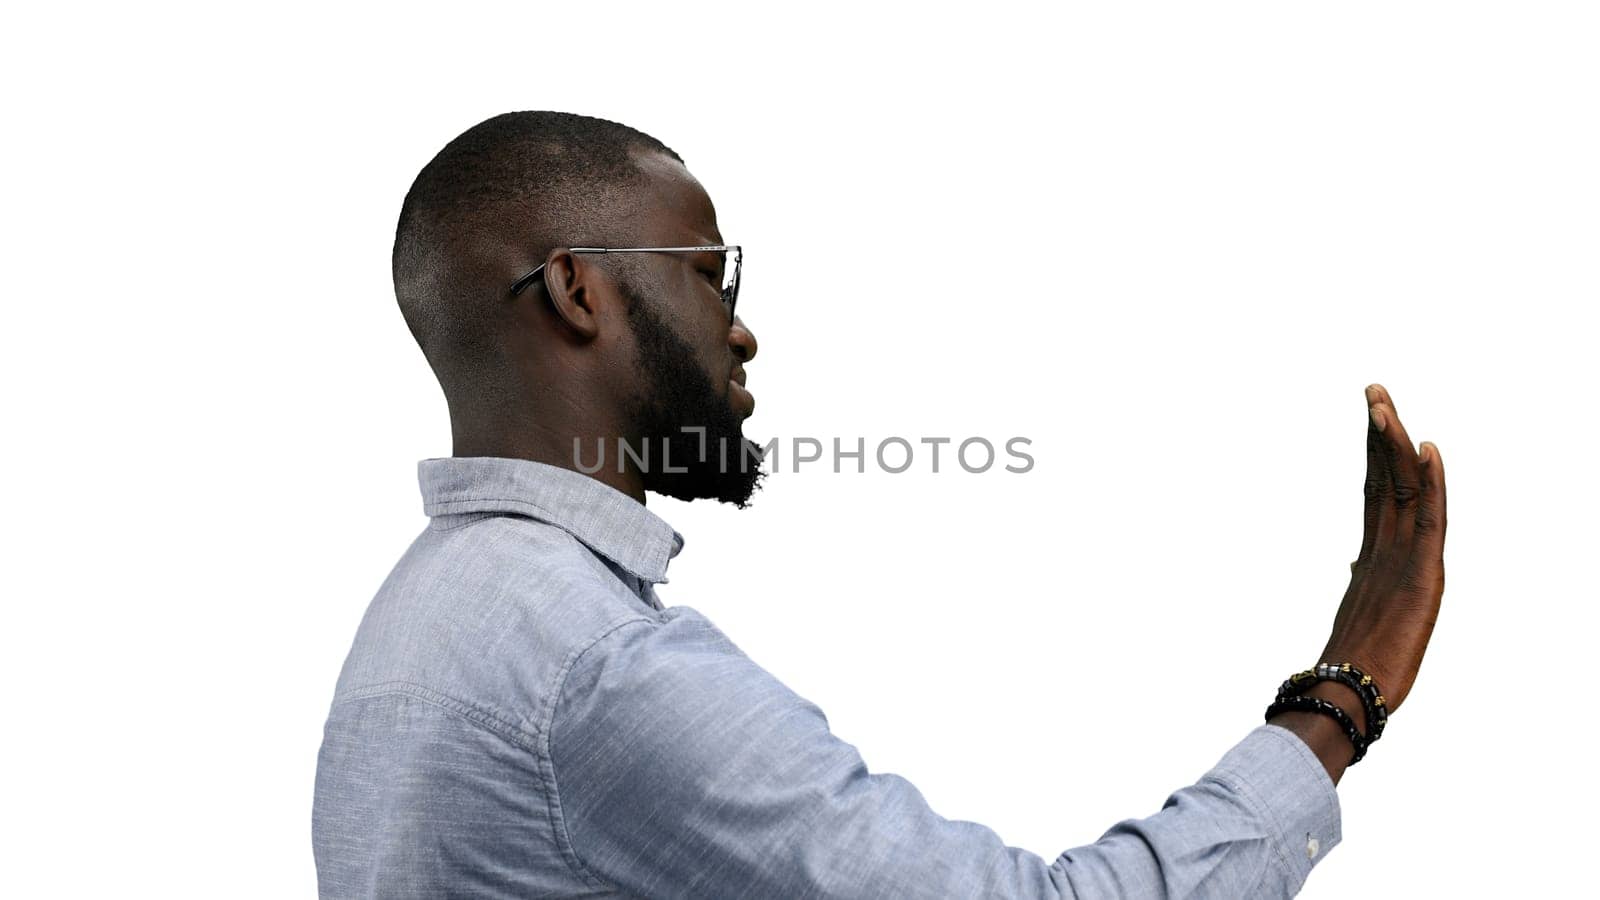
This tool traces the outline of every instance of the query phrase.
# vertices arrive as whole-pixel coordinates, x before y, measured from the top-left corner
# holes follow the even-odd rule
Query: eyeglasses
[[[718,252],[723,254],[721,298],[732,323],[738,295],[742,262],[742,247],[738,245],[711,245],[713,246],[679,247],[614,248],[578,247],[569,248],[570,252],[594,254],[652,252],[681,253]],[[546,266],[542,264],[514,282],[510,290],[513,296],[518,295],[536,279]],[[730,268],[727,264],[727,253],[733,254],[733,264]]]

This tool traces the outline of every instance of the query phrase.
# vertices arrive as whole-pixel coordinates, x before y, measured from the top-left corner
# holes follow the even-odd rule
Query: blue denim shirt
[[[641,503],[581,473],[519,459],[455,458],[423,461],[418,468],[429,523],[370,603],[340,676],[318,758],[312,828],[321,896],[897,898],[1282,897],[1295,895],[1312,867],[1340,842],[1340,809],[1331,779],[1302,740],[1275,725],[1256,726],[1195,783],[1172,793],[1158,813],[1112,825],[1095,843],[1067,850],[1051,861],[1004,843],[990,827],[937,815],[914,785],[896,774],[871,772],[855,747],[831,733],[824,713],[750,659],[706,617],[689,606],[663,607],[654,594],[683,538]]]

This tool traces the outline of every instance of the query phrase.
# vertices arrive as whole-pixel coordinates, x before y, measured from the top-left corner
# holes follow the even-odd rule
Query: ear
[[[583,341],[593,340],[599,333],[597,301],[601,293],[609,289],[598,268],[582,262],[579,255],[571,253],[569,249],[559,248],[552,251],[547,259],[543,277],[553,310],[566,327]]]

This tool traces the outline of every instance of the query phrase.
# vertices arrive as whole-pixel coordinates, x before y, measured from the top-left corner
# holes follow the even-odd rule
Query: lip
[[[737,381],[730,379],[729,384],[729,392],[730,402],[735,412],[740,413],[742,417],[747,418],[753,414],[755,407],[755,400],[753,394]]]

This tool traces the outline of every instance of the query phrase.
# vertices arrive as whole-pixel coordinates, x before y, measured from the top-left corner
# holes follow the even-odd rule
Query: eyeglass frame
[[[726,300],[731,324],[734,320],[742,267],[742,245],[710,245],[706,246],[682,247],[601,248],[597,247],[568,247],[569,252],[576,254],[582,253],[593,254],[648,252],[734,252],[734,269],[731,287],[723,289],[720,293],[732,293]],[[548,263],[542,263],[512,284],[510,291],[512,296],[516,296],[526,289],[546,267]]]

